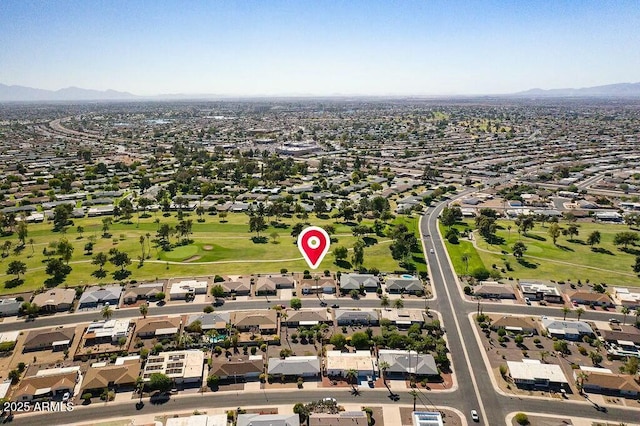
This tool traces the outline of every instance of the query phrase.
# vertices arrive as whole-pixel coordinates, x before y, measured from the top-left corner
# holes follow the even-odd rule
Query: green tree
[[[102,317],[106,320],[110,320],[113,314],[113,310],[110,305],[106,305],[102,308],[101,313]]]
[[[57,232],[61,230],[70,224],[70,220],[71,214],[73,210],[73,206],[69,204],[62,204],[54,207],[53,217],[53,221],[54,225],[53,230]]]
[[[353,265],[357,267],[361,266],[364,262],[364,249],[365,245],[363,241],[358,240],[355,244],[353,250]]]
[[[603,357],[600,353],[595,351],[591,351],[589,354],[589,358],[591,359],[592,363],[594,366],[598,365],[602,362],[603,358]]]
[[[389,307],[390,303],[388,296],[384,295],[386,296],[382,296],[380,301],[381,307],[385,308]]]
[[[68,264],[72,256],[74,249],[73,245],[66,239],[64,238],[57,242],[56,250],[57,254],[64,260],[66,264]]]
[[[25,274],[27,270],[27,266],[24,262],[16,260],[9,262],[6,272],[9,275],[16,275],[18,280],[20,279],[20,274]]]
[[[348,250],[346,247],[342,246],[338,246],[333,250],[333,254],[337,263],[342,260],[346,259],[348,256]]]
[[[635,232],[623,231],[625,232],[620,232],[615,234],[613,242],[616,246],[622,245],[626,249],[629,244],[634,244],[640,240],[640,235]]]
[[[557,223],[552,223],[549,227],[547,232],[552,239],[555,246],[556,244],[558,239],[562,232],[562,231],[560,227]]]
[[[103,271],[103,269],[108,260],[107,256],[104,252],[100,252],[93,256],[92,263],[93,264],[98,266],[100,271]]]
[[[19,241],[22,246],[25,246],[26,242],[26,239],[28,235],[28,226],[26,220],[21,220],[17,225],[17,232]]]
[[[150,375],[149,388],[152,392],[153,391],[167,392],[173,386],[173,382],[171,378],[165,374],[159,373],[153,373]]]
[[[591,232],[587,238],[587,243],[591,246],[598,245],[601,241],[601,236],[600,232],[596,230],[596,231]]]
[[[72,269],[71,267],[63,262],[62,259],[55,258],[47,261],[45,270],[46,274],[50,275],[55,282],[62,282],[71,271]]]
[[[146,303],[142,303],[139,308],[141,314],[145,320],[148,313],[148,311],[149,305]]]
[[[399,309],[403,308],[404,307],[404,303],[402,299],[395,299],[393,303],[394,308]]]
[[[297,298],[292,298],[290,301],[290,305],[292,309],[299,310],[302,306],[302,304],[301,299]]]
[[[299,422],[302,426],[307,419],[310,413],[309,409],[305,404],[301,403],[296,403],[293,408],[293,413],[298,414],[299,418]]]
[[[340,333],[336,333],[331,336],[331,337],[329,341],[330,344],[334,346],[335,349],[340,350],[344,348],[346,344],[347,341],[344,335]]]
[[[565,306],[562,307],[563,316],[563,320],[566,320],[566,317],[569,312],[571,312],[571,309],[569,307]]]
[[[249,220],[249,224],[250,232],[256,232],[257,236],[260,237],[260,232],[268,228],[266,224],[263,216],[251,216]]]
[[[221,284],[217,284],[211,287],[211,295],[217,298],[219,298],[224,297],[225,293],[225,291]]]
[[[513,246],[512,248],[513,254],[517,259],[521,259],[524,255],[527,249],[526,245],[522,242],[521,241],[517,241]]]
[[[110,251],[111,256],[109,260],[114,266],[119,267],[123,271],[127,266],[131,264],[131,260],[129,256],[126,252],[122,252],[116,249],[112,249],[111,253]]]
[[[453,226],[457,222],[461,220],[463,216],[460,207],[455,206],[450,208],[446,206],[442,211],[440,216],[440,220],[443,225],[449,227]]]
[[[621,310],[621,313],[624,315],[623,320],[623,325],[626,325],[626,318],[629,313],[630,313],[630,309],[628,307],[624,306],[623,306]]]
[[[462,261],[465,265],[465,274],[468,274],[468,265],[471,257],[468,252],[467,254],[466,252],[461,255],[461,259]]]
[[[370,346],[370,339],[369,337],[366,333],[362,332],[355,332],[351,337],[351,345],[357,349],[368,349]]]
[[[585,311],[584,309],[579,307],[575,311],[577,316],[577,320],[580,321],[581,316]]]

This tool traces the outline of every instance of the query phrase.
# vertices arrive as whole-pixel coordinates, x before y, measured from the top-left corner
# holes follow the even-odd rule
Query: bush
[[[219,275],[215,275],[214,279],[214,283],[221,282],[225,281],[224,280],[224,278]]]
[[[523,425],[523,426],[531,424],[530,423],[528,417],[525,413],[521,413],[521,412],[515,415],[514,419],[519,425]]]
[[[480,267],[475,269],[471,272],[471,276],[472,276],[477,280],[482,281],[488,279],[490,275],[489,271],[483,267]]]
[[[211,313],[215,310],[214,309],[212,306],[208,305],[204,307],[203,310],[204,313]]]
[[[288,269],[286,268],[281,268],[280,272],[281,274],[285,274],[288,273]]]
[[[219,377],[215,375],[211,375],[207,377],[207,386],[208,386],[212,389],[217,388],[219,383]]]
[[[13,350],[16,344],[16,342],[14,341],[8,341],[0,343],[0,352],[8,352]]]

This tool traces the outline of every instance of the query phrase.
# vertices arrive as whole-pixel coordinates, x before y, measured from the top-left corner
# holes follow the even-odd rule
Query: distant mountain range
[[[54,91],[14,85],[11,86],[0,84],[0,102],[23,101],[84,101],[107,100],[132,100],[141,98],[128,92],[120,92],[112,90],[101,91],[71,87]]]
[[[640,97],[640,83],[621,83],[583,88],[574,89],[576,88],[554,89],[546,90],[537,88],[513,94],[513,96],[532,97]]]
[[[233,97],[234,96],[198,94],[193,95],[179,94],[168,94],[152,96],[140,96],[129,93],[112,90],[103,91],[71,87],[54,91],[21,86],[0,84],[0,102],[27,102],[50,101],[120,101],[153,100],[220,99]],[[546,90],[537,88],[502,96],[513,97],[640,97],[640,83],[621,83],[583,88],[550,89]]]

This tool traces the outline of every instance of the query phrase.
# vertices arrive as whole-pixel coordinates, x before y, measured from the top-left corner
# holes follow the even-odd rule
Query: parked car
[[[619,320],[615,318],[610,318],[608,321],[611,323],[616,324],[620,324],[620,320]]]
[[[479,422],[479,416],[476,410],[471,410],[471,417],[474,422]]]
[[[338,304],[334,304],[330,307],[335,309],[339,308],[339,305]]]
[[[70,392],[66,392],[63,394],[62,401],[66,402],[67,401],[71,398],[71,394]]]
[[[531,305],[531,300],[527,297],[526,296],[524,300],[527,305]]]
[[[327,303],[323,301],[321,301],[320,304],[321,307],[326,307],[327,305]]]

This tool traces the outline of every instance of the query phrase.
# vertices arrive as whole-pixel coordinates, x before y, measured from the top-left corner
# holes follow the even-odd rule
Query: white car
[[[471,410],[471,417],[474,422],[479,422],[479,416],[476,410]]]
[[[63,394],[62,401],[64,402],[68,401],[71,397],[71,396],[70,392],[66,392]]]
[[[430,249],[430,253],[433,254],[434,252],[434,250],[432,249]]]

